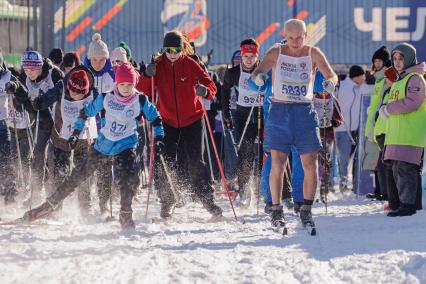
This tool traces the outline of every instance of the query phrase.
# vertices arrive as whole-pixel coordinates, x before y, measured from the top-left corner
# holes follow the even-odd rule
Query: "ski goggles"
[[[163,50],[167,53],[171,54],[176,53],[174,54],[179,53],[182,51],[182,47],[164,47]]]

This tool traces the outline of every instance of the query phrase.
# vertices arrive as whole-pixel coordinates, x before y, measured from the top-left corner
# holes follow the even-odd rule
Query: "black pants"
[[[5,201],[7,202],[13,200],[16,193],[16,175],[13,169],[13,162],[11,148],[11,137],[10,132],[7,126],[6,120],[1,120],[0,123],[0,185],[0,193],[5,196]]]
[[[175,186],[181,190],[185,191],[189,190],[193,195],[203,203],[213,198],[213,189],[211,185],[206,164],[203,161],[202,143],[203,137],[203,130],[202,121],[200,120],[188,126],[181,128],[175,128],[163,123],[165,135],[164,139],[165,149],[164,158],[168,169],[172,177]],[[175,204],[174,196],[165,174],[164,168],[159,158],[157,157],[154,164],[154,179],[159,199],[161,203],[171,204]]]
[[[238,158],[237,173],[239,190],[243,192],[245,191],[251,175],[251,171],[253,163],[257,162],[254,175],[260,174],[261,168],[261,163],[259,158],[256,162],[257,150],[255,141],[258,134],[258,108],[255,107],[251,116],[238,153]],[[250,112],[250,108],[237,107],[235,118],[236,143],[239,143]],[[260,137],[261,135],[260,144],[261,142],[259,157],[263,156],[262,138],[263,126],[262,113],[260,113],[261,122]]]
[[[401,161],[389,161],[390,165],[387,165],[388,196],[390,209],[395,210],[402,206],[414,207],[418,210],[422,209],[422,200],[421,177],[420,173],[421,167],[417,165]]]
[[[117,184],[121,195],[121,212],[130,213],[132,212],[132,199],[136,190],[139,185],[139,161],[137,157],[135,149],[128,149],[113,157],[106,156],[98,152],[92,147],[85,155],[83,152],[78,164],[76,163],[71,175],[66,177],[62,183],[58,185],[55,192],[48,198],[51,203],[56,205],[60,203],[68,196],[96,170],[94,169],[99,169],[101,172],[110,170],[112,168],[106,166],[113,162]]]
[[[86,148],[78,150],[74,150],[74,155],[69,151],[64,151],[55,147],[53,148],[54,156],[53,183],[53,189],[59,188],[59,187],[67,177],[71,175],[74,165],[79,165],[87,161],[87,157],[89,148]],[[78,188],[78,197],[80,209],[86,212],[90,209],[90,187],[83,184]]]

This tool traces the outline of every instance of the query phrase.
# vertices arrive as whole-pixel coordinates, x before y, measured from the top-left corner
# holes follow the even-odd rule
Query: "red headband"
[[[259,52],[259,47],[257,45],[251,44],[245,44],[240,47],[241,53],[242,55],[248,53],[252,53],[257,55]]]

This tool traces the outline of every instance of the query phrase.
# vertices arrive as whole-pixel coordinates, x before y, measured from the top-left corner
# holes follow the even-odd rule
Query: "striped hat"
[[[41,69],[43,65],[43,59],[40,53],[36,51],[31,50],[29,51],[24,52],[22,59],[22,65],[23,69]]]

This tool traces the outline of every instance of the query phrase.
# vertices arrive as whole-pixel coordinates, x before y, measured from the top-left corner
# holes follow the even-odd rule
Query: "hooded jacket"
[[[84,61],[83,65],[91,71],[93,75],[94,81],[94,86],[100,94],[101,93],[106,93],[110,92],[114,90],[114,83],[115,77],[112,64],[110,60],[111,59],[107,59],[105,64],[102,70],[98,71],[94,70],[91,64],[89,59],[86,57]]]
[[[158,98],[157,107],[164,123],[174,128],[180,128],[185,127],[201,119],[203,115],[203,109],[199,99],[196,95],[195,87],[198,83],[206,87],[208,91],[207,99],[211,100],[215,95],[217,90],[215,84],[206,72],[202,69],[198,63],[188,56],[184,54],[174,63],[167,59],[166,54],[163,54],[156,63],[156,73],[154,77],[154,86],[157,90]],[[148,96],[150,96],[152,91],[151,78],[141,75],[136,88]]]
[[[72,69],[65,77],[65,78],[57,83],[54,88],[51,89],[36,99],[37,108],[44,110],[53,105],[54,105],[53,113],[54,115],[54,125],[51,137],[54,147],[58,148],[64,151],[69,151],[71,150],[67,141],[60,136],[63,121],[61,111],[61,102],[63,93],[66,100],[74,101],[70,96],[67,86],[66,88],[68,80],[73,72],[80,70],[84,70],[88,75],[90,87],[89,92],[85,97],[85,98],[93,94],[94,98],[98,97],[98,92],[94,85],[94,79],[93,75],[89,69],[82,65],[79,65]],[[89,147],[93,143],[93,139],[79,139],[75,149],[76,151]]]
[[[43,59],[42,73],[33,81],[28,78],[25,78],[25,85],[29,92],[31,87],[35,88],[44,82],[52,81],[52,87],[59,81],[63,79],[63,73],[58,67],[54,66],[52,62],[48,59]],[[39,111],[39,127],[46,129],[51,129],[53,125],[52,114],[51,116],[50,110],[46,108],[46,109]],[[31,104],[31,95],[29,94],[29,96],[17,98],[24,106],[27,111],[29,112],[33,119],[35,119],[36,112],[33,108]],[[42,95],[43,91],[45,92],[48,90],[39,90],[38,96]]]

